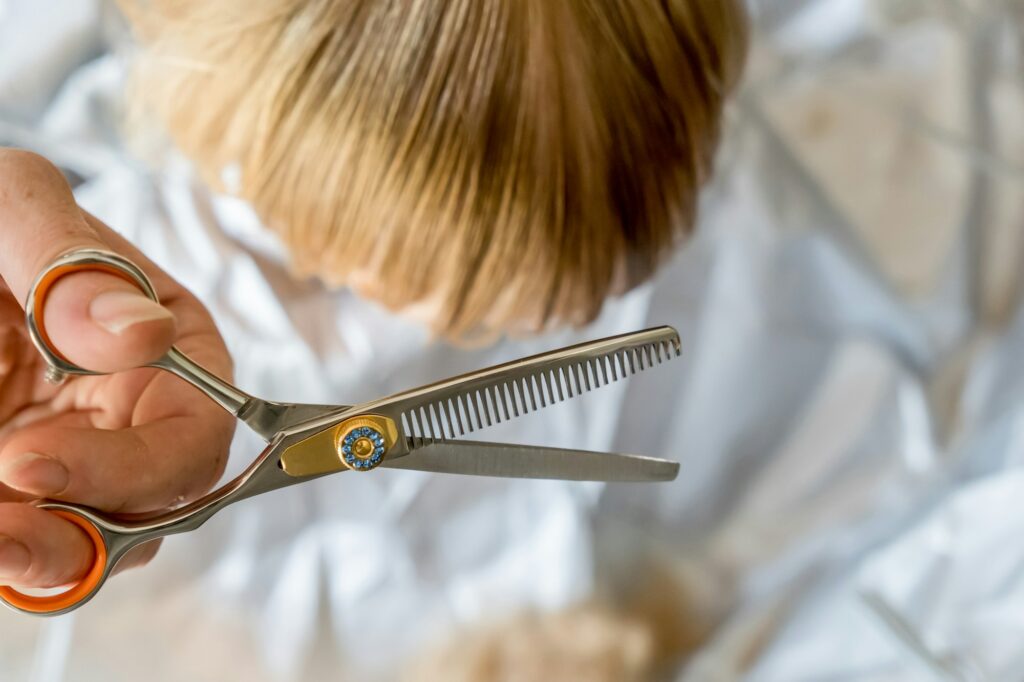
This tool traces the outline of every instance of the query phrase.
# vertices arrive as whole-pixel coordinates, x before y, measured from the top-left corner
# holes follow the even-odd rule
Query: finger
[[[92,543],[82,530],[71,523],[49,512],[29,505],[17,503],[0,503],[0,584],[22,587],[57,587],[71,583],[83,577],[92,564],[95,550]]]
[[[150,300],[134,285],[114,275],[84,271],[63,276],[53,287],[47,299],[42,322],[56,350],[73,363],[95,371],[111,372],[147,363],[159,357],[170,347],[175,335],[174,317],[166,308]],[[18,301],[24,301],[36,276],[59,255],[80,248],[110,248],[78,208],[70,189],[59,170],[43,158],[20,150],[0,149],[0,274]]]
[[[31,496],[79,503],[112,512],[141,512],[176,506],[196,498],[210,489],[223,472],[231,433],[223,422],[225,414],[214,407],[215,415],[173,417],[133,427],[115,430],[62,426],[52,423],[25,427],[9,437],[0,452],[0,483]]]
[[[63,276],[52,287],[46,300],[43,317],[46,332],[57,351],[73,363],[90,370],[109,373],[145,365],[163,356],[174,342],[177,333],[175,319],[168,309],[147,297],[133,284],[106,273],[84,271]]]
[[[231,359],[210,314],[195,296],[159,267],[127,240],[87,212],[82,212],[86,220],[95,231],[119,253],[124,254],[147,273],[163,305],[174,314],[177,324],[177,347],[225,379],[230,381],[232,374]]]
[[[106,249],[106,245],[89,225],[78,208],[70,189],[59,170],[42,157],[25,151],[0,148],[0,273],[17,300],[24,301],[30,286],[39,271],[61,254],[73,248],[86,247]]]
[[[162,539],[157,539],[132,548],[117,563],[112,571],[112,575],[116,575],[126,570],[143,566],[149,563],[155,556],[159,550],[162,544]]]

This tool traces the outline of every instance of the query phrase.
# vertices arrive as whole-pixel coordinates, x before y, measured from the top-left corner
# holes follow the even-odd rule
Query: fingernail
[[[111,333],[118,335],[131,326],[144,322],[172,318],[171,313],[164,307],[140,293],[117,290],[104,292],[96,296],[90,304],[89,313],[91,317],[97,324]]]
[[[31,554],[25,545],[9,537],[0,536],[0,580],[16,580],[27,572],[31,564]]]
[[[69,475],[65,466],[59,461],[49,456],[31,452],[23,454],[0,465],[0,480],[9,487],[27,493],[42,496],[54,495],[66,489],[69,479]]]

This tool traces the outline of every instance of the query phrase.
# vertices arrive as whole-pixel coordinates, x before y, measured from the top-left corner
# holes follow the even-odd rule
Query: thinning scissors
[[[465,434],[575,396],[679,355],[681,341],[673,328],[661,327],[585,343],[488,368],[355,406],[331,406],[272,402],[251,396],[199,366],[175,348],[149,366],[168,371],[189,382],[267,441],[267,447],[241,475],[189,505],[143,517],[119,518],[82,506],[48,500],[38,505],[79,526],[93,542],[96,556],[85,578],[60,594],[37,596],[0,586],[0,600],[16,610],[41,616],[68,613],[92,599],[127,551],[158,538],[195,530],[218,511],[235,502],[332,473],[350,471],[365,473],[379,467],[489,476],[609,481],[663,481],[675,479],[679,466],[676,462],[642,456],[484,442],[453,440]],[[39,275],[28,296],[25,313],[29,335],[48,365],[47,378],[55,383],[70,375],[97,375],[71,363],[53,347],[42,324],[42,311],[49,288],[62,276],[81,270],[102,270],[129,280],[156,301],[158,297],[145,273],[131,261],[113,252],[82,248],[59,257]]]

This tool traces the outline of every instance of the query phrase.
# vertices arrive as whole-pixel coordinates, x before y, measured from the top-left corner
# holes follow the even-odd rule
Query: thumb
[[[102,272],[79,271],[62,277],[51,288],[43,310],[43,324],[55,350],[76,365],[98,372],[113,372],[144,365],[161,357],[173,344],[176,334],[175,320],[170,311],[148,297],[137,287],[118,277]]]
[[[54,282],[46,299],[41,321],[55,349],[72,363],[93,371],[112,372],[145,364],[158,358],[171,346],[175,337],[175,321],[168,310],[149,299],[131,283],[108,273],[84,270],[68,274]],[[17,299],[24,301],[36,275],[60,254],[82,247],[110,249],[85,219],[60,171],[40,156],[19,150],[0,149],[0,276]]]

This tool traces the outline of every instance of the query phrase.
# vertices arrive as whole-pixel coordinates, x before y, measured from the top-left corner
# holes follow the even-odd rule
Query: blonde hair
[[[709,174],[723,103],[741,68],[746,44],[745,19],[739,0],[123,0],[145,48],[137,65],[135,93],[215,186],[224,168],[238,164],[240,192],[290,249],[295,269],[333,283],[353,284],[394,310],[427,303],[435,307],[434,329],[451,338],[485,330],[534,330],[553,323],[582,324],[597,315],[605,298],[646,280],[693,225],[697,190]]]

